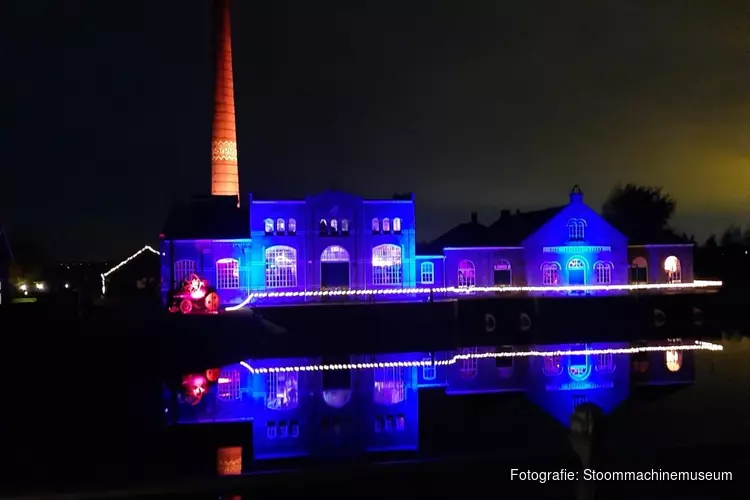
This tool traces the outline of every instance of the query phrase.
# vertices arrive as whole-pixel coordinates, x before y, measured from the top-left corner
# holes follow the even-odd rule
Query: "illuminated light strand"
[[[462,287],[418,288],[340,290],[304,291],[272,292],[251,292],[243,302],[234,306],[227,307],[225,311],[236,311],[245,307],[254,300],[268,298],[283,298],[373,295],[407,295],[450,294],[465,295],[474,293],[519,292],[576,292],[599,291],[628,291],[651,290],[671,290],[705,288],[715,288],[723,286],[723,281],[712,281],[696,280],[691,283],[641,284],[613,285],[542,286],[516,286]]]
[[[682,351],[696,351],[700,350],[713,351],[722,351],[724,346],[702,341],[695,341],[695,344],[675,344],[655,346],[646,346],[623,348],[562,350],[539,351],[537,350],[525,351],[490,352],[469,354],[457,354],[447,360],[437,360],[433,362],[428,360],[409,361],[316,365],[305,365],[265,368],[255,368],[243,360],[239,364],[254,374],[260,374],[286,372],[344,370],[351,370],[430,366],[450,366],[461,360],[497,358],[535,357],[565,356],[611,354],[633,354],[653,352]]]
[[[113,273],[146,251],[149,251],[156,255],[161,255],[161,253],[153,248],[148,244],[141,249],[133,254],[129,257],[110,269],[104,273],[100,274],[102,282],[102,294],[106,294],[106,279],[109,275]]]

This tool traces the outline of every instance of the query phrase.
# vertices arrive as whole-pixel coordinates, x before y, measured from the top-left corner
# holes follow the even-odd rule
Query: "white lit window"
[[[285,231],[285,223],[284,219],[280,218],[276,220],[276,231],[279,233],[284,233]]]
[[[474,263],[470,260],[462,260],[458,266],[458,287],[472,287],[476,286],[476,272]]]
[[[174,263],[174,277],[176,284],[180,284],[187,278],[191,275],[196,273],[196,262],[192,260],[179,260]]]
[[[664,263],[664,269],[667,276],[667,283],[681,283],[681,265],[679,260],[674,256],[668,256]]]
[[[393,219],[393,231],[396,233],[400,233],[402,230],[402,219],[397,217]]]
[[[385,244],[374,247],[372,251],[372,261],[373,285],[397,285],[402,284],[402,252],[399,246],[391,244]]]
[[[542,264],[543,285],[550,286],[556,286],[559,284],[560,266],[558,263],[552,262]]]
[[[338,221],[335,219],[331,219],[330,224],[331,233],[334,234],[338,232]]]
[[[239,261],[231,258],[225,258],[217,261],[216,264],[216,270],[217,274],[216,285],[216,289],[236,289],[240,288],[239,269]]]
[[[574,219],[569,220],[567,224],[568,234],[568,239],[571,241],[579,241],[584,240],[586,223],[584,219]]]
[[[477,347],[472,347],[470,348],[462,348],[459,352],[460,359],[459,370],[459,377],[465,380],[473,380],[478,374],[478,360],[476,356],[478,349]]]
[[[613,264],[610,262],[597,262],[594,266],[595,278],[597,284],[610,284],[612,280],[612,274]]]
[[[634,284],[643,284],[648,283],[648,264],[646,259],[642,257],[636,257],[633,261],[630,267],[630,282]]]
[[[675,373],[681,370],[683,359],[683,355],[682,351],[666,351],[665,356],[665,361],[668,371]]]
[[[372,232],[375,233],[379,233],[380,231],[380,223],[379,219],[375,218],[373,218],[372,221]]]
[[[272,372],[267,374],[266,383],[266,407],[273,410],[287,410],[297,408],[299,399],[298,388],[298,372]]]
[[[297,229],[296,225],[296,221],[294,218],[290,218],[288,222],[287,229],[289,234],[292,235],[296,234]]]
[[[342,219],[341,222],[341,232],[344,234],[348,234],[349,232],[349,223],[348,219]]]
[[[321,257],[321,262],[350,262],[350,257],[348,251],[344,248],[338,245],[333,245],[328,247],[322,252]]]
[[[273,234],[274,230],[274,221],[270,218],[268,218],[264,220],[264,232],[267,234]]]
[[[547,356],[543,358],[543,362],[542,371],[544,375],[549,376],[560,376],[563,372],[563,368],[562,363],[561,356],[557,355],[553,355],[551,356]]]
[[[422,366],[422,376],[423,380],[428,381],[435,380],[436,376],[436,367],[432,358],[430,357],[423,358],[423,363],[427,363]]]
[[[423,262],[420,267],[421,283],[426,284],[434,284],[434,264],[431,262]]]
[[[297,287],[297,250],[291,247],[278,245],[270,247],[265,250],[266,287],[272,288]]]
[[[382,229],[383,233],[390,233],[391,229],[390,223],[390,219],[388,218],[384,218],[382,222]]]
[[[383,405],[392,405],[404,402],[406,395],[404,377],[404,369],[401,367],[388,367],[386,368],[377,368],[373,369],[374,388],[373,399],[375,403]]]

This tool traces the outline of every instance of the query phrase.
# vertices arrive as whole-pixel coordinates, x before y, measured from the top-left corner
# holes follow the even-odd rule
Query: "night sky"
[[[750,223],[750,75],[746,1],[740,0],[591,0],[587,1],[479,0],[272,1],[233,0],[232,21],[241,190],[285,198],[334,187],[371,197],[388,197],[396,192],[416,191],[418,239],[432,238],[478,209],[480,221],[491,223],[502,208],[529,209],[564,203],[572,184],[581,184],[589,204],[597,208],[618,181],[662,185],[678,200],[677,228],[703,238],[733,223]],[[126,255],[155,239],[172,204],[209,190],[213,71],[212,5],[210,0],[33,0],[5,5],[0,40],[2,106],[0,218],[13,232],[42,240],[56,258],[112,258]]]

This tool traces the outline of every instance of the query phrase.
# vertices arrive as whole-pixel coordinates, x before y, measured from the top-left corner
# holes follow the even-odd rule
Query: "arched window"
[[[196,267],[197,269],[196,261],[183,259],[185,260],[179,260],[174,263],[174,278],[177,285],[181,284],[189,275],[196,273]]]
[[[587,281],[586,272],[587,264],[582,258],[574,257],[569,260],[567,266],[568,282],[566,283],[570,286],[585,286]]]
[[[512,285],[512,270],[510,262],[504,259],[499,259],[494,265],[494,286],[508,286]]]
[[[675,373],[681,370],[683,359],[683,355],[682,351],[676,351],[666,351],[665,356],[665,361],[668,371]]]
[[[265,234],[273,234],[274,230],[274,223],[273,219],[267,217],[264,221],[264,230]]]
[[[643,257],[636,257],[632,262],[630,269],[630,282],[634,284],[644,284],[648,283],[648,265],[647,260]]]
[[[372,259],[373,285],[397,285],[402,284],[402,252],[399,246],[391,244],[383,244],[373,248],[372,253]]]
[[[681,283],[681,265],[679,260],[674,256],[670,256],[665,259],[664,265],[664,269],[667,276],[667,283]]]
[[[377,368],[373,369],[374,388],[373,399],[375,403],[383,405],[394,405],[403,402],[406,396],[404,377],[404,368],[400,367],[388,367],[386,368]]]
[[[431,262],[423,262],[420,266],[420,282],[423,284],[434,284],[434,264]]]
[[[459,363],[459,375],[461,379],[468,380],[473,380],[478,375],[478,360],[476,356],[479,348],[473,347],[469,348],[464,348],[460,349],[459,354],[461,356]]]
[[[288,234],[293,235],[295,235],[297,230],[296,224],[296,220],[294,218],[290,218],[288,222],[287,227]]]
[[[325,219],[321,219],[319,223],[319,234],[322,235],[328,235],[328,227],[327,222]]]
[[[331,219],[330,222],[330,226],[331,234],[337,234],[338,232],[338,221],[335,219]]]
[[[612,275],[613,263],[606,261],[595,262],[594,268],[596,284],[610,284],[612,280]]]
[[[382,222],[382,232],[385,233],[390,233],[391,231],[390,219],[388,218],[384,218]]]
[[[298,372],[269,372],[266,377],[266,408],[273,410],[287,410],[296,408],[299,402],[298,385]]]
[[[560,265],[555,262],[548,262],[542,264],[541,269],[543,277],[543,285],[550,286],[558,286],[559,284]]]
[[[286,231],[284,219],[280,218],[278,218],[276,222],[276,229],[277,233],[283,233]]]
[[[321,262],[350,262],[350,257],[348,251],[344,248],[338,245],[331,245],[324,250],[321,254]]]
[[[401,233],[402,229],[402,222],[401,218],[397,217],[393,219],[393,229],[394,233]]]
[[[561,360],[561,356],[557,355],[550,356],[543,357],[543,362],[542,371],[545,376],[560,376],[563,372],[563,366]]]
[[[474,263],[470,260],[463,260],[459,262],[458,269],[458,279],[457,283],[459,287],[472,287],[476,286],[476,274],[475,267]]]
[[[217,272],[216,285],[216,289],[236,289],[240,288],[239,269],[239,261],[231,258],[225,258],[217,261],[216,264],[216,274]]]
[[[615,369],[615,364],[613,354],[609,353],[597,354],[595,368],[597,372],[602,373],[612,373]]]
[[[342,219],[341,222],[341,233],[345,235],[349,235],[349,223],[348,219]]]
[[[272,288],[297,287],[297,251],[293,247],[278,245],[270,247],[265,250],[265,261],[266,277],[265,281],[266,287]]]
[[[585,233],[586,221],[582,219],[573,218],[568,221],[567,225],[568,235],[568,239],[571,241],[580,241],[585,239]]]
[[[375,233],[380,233],[380,223],[379,219],[375,218],[373,218],[372,221],[372,232]]]

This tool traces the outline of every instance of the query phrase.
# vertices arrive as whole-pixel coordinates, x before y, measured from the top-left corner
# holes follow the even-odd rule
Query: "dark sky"
[[[572,184],[579,183],[596,209],[617,181],[663,185],[678,201],[677,227],[704,237],[733,223],[750,223],[750,68],[746,2],[742,0],[591,0],[585,1],[483,0],[233,1],[232,16],[240,170],[243,191],[293,197],[334,186],[371,197],[416,191],[419,239],[433,237],[478,209],[481,221],[490,223],[502,208],[534,208],[563,203]],[[0,35],[3,107],[0,144],[3,148],[0,217],[13,231],[41,237],[60,257],[121,257],[155,239],[172,203],[209,190],[213,68],[211,0],[28,0],[5,5]]]

